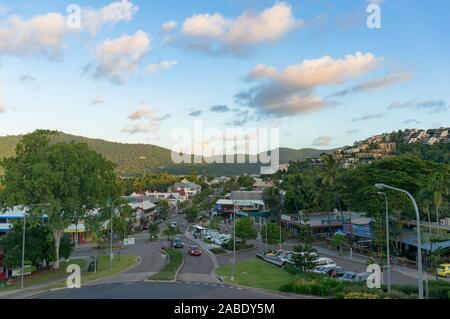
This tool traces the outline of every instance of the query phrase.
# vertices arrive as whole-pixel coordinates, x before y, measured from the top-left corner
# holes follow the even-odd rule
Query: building
[[[274,185],[272,181],[267,181],[260,178],[255,178],[255,182],[252,187],[254,191],[263,191],[268,188],[273,187]]]
[[[201,186],[198,185],[185,179],[184,178],[181,182],[177,183],[174,184],[171,188],[172,192],[177,192],[181,190],[182,190],[187,194],[188,198],[192,197],[201,192]]]

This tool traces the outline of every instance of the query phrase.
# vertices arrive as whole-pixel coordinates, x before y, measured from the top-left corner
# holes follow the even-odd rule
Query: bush
[[[380,297],[378,295],[369,293],[359,292],[351,292],[345,294],[344,299],[380,299]]]
[[[64,234],[61,238],[60,242],[59,253],[61,258],[68,259],[73,251],[74,245],[67,234]]]
[[[300,278],[290,283],[284,285],[279,288],[280,291],[285,292],[291,292],[300,294],[322,296],[332,296],[343,292],[344,288],[344,284],[332,278],[322,277],[323,278],[316,279]]]

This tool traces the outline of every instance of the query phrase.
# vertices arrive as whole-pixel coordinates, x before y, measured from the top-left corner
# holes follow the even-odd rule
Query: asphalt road
[[[90,286],[77,289],[67,289],[55,291],[35,296],[34,299],[289,299],[287,297],[276,294],[268,293],[224,285],[204,283],[161,283],[139,282],[137,283],[116,283]]]

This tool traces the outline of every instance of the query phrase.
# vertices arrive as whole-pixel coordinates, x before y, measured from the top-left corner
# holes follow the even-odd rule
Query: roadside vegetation
[[[183,262],[183,256],[182,252],[173,248],[168,248],[164,249],[169,259],[169,262],[165,266],[162,271],[159,272],[155,274],[148,279],[152,280],[160,280],[167,281],[174,280],[177,272],[178,270],[181,266]]]

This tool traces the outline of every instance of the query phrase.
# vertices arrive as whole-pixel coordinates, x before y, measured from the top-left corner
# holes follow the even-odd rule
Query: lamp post
[[[121,199],[122,198],[117,198],[117,199],[112,201],[111,205],[111,209],[110,226],[110,260],[109,271],[112,272],[113,254],[113,220],[114,206],[115,202]]]
[[[418,207],[416,202],[414,198],[408,191],[394,187],[379,183],[374,185],[379,189],[390,189],[396,191],[401,192],[405,194],[409,197],[413,204],[415,211],[416,215],[417,231],[417,246],[418,254],[417,252],[418,274],[418,285],[419,299],[424,299],[423,281],[422,260],[422,250],[420,222],[420,217]]]
[[[25,288],[24,287],[24,269],[25,251],[25,238],[26,220],[26,211],[24,212],[23,225],[22,244],[22,251],[21,270],[21,289]]]
[[[390,248],[389,229],[388,210],[388,203],[387,194],[382,192],[378,192],[379,195],[383,195],[385,197],[386,211],[386,217],[385,215],[386,223],[386,238],[387,242],[386,246],[387,258],[387,287],[389,294],[391,291],[391,287],[390,258]]]
[[[231,280],[234,281],[234,279],[236,268],[236,205],[234,200],[233,202],[233,263]]]

